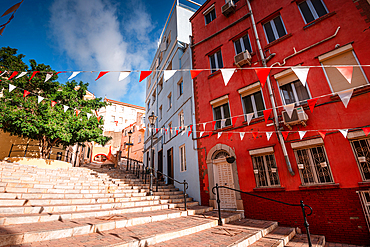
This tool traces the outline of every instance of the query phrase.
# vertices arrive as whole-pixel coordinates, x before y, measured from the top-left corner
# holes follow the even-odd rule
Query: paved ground
[[[331,243],[327,242],[325,246],[326,247],[367,247],[365,246],[351,245],[347,244],[333,243]]]

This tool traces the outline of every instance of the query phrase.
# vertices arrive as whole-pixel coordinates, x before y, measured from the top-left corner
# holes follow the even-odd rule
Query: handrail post
[[[8,157],[10,157],[14,143],[13,145],[12,143],[11,148],[12,149],[10,149]]]
[[[304,221],[304,228],[305,226],[308,241],[309,247],[312,247],[312,245],[309,229],[309,223],[307,221],[305,209],[305,206],[302,200],[300,201],[300,205],[302,209]]]
[[[218,217],[219,215],[218,224],[220,226],[222,226],[221,211],[220,206],[219,191],[219,187],[217,182],[216,185],[216,199],[218,200],[216,200],[218,208]]]
[[[186,191],[187,183],[185,179],[184,182],[184,210],[187,211],[187,204]]]
[[[29,143],[27,143],[24,155],[25,158],[26,156],[27,151],[29,144]]]

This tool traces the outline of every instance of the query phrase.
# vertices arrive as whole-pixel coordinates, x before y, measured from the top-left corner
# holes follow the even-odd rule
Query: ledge
[[[255,118],[254,118],[250,121],[249,125],[248,124],[248,122],[247,121],[243,121],[242,124],[247,126],[249,126],[255,124],[262,122],[264,122],[264,118],[262,115],[261,117]]]
[[[322,16],[319,18],[307,24],[303,27],[304,30],[312,26],[313,26],[318,23],[336,14],[335,10],[334,12],[331,12]]]
[[[367,85],[364,85],[364,87],[356,89],[354,89],[353,93],[351,97],[351,98],[356,96],[364,94],[370,92],[370,89],[369,84],[365,84]],[[340,98],[337,93],[334,93],[334,95],[330,96],[330,100],[333,101],[341,101]]]
[[[275,40],[264,47],[264,50],[269,48],[274,45],[286,39],[287,39],[293,35],[290,33],[288,34],[287,34],[278,39]]]
[[[252,190],[255,192],[263,192],[278,191],[284,191],[286,190],[285,187],[257,187]]]
[[[363,187],[361,188],[366,187],[370,187],[370,181],[361,181],[363,182],[358,182],[359,187]]]
[[[221,73],[221,71],[219,68],[218,70],[212,73],[208,76],[208,80],[209,79]]]
[[[301,185],[299,186],[299,190],[319,190],[323,189],[321,190],[330,189],[336,189],[340,188],[340,184],[338,183],[334,183],[336,184],[323,184],[307,185]]]

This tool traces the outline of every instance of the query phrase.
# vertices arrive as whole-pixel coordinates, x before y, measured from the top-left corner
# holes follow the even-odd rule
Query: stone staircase
[[[177,246],[303,246],[308,246],[305,236],[296,234],[295,229],[291,228],[279,227],[277,222],[243,219],[241,214],[233,212],[222,212],[223,226],[218,226],[217,211],[213,211],[211,207],[201,206],[191,198],[187,198],[188,211],[184,211],[184,194],[172,185],[160,184],[157,192],[150,197],[148,185],[133,175],[120,170],[100,168],[92,170],[88,168],[44,169],[12,163],[0,163],[0,246]],[[313,236],[314,246],[325,246],[325,238],[321,236]]]

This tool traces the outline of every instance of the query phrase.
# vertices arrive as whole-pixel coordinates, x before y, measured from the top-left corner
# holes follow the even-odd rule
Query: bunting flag
[[[185,128],[183,132],[182,131],[181,135],[184,135],[185,132],[186,134],[187,130],[187,126],[185,126]]]
[[[130,72],[128,71],[122,71],[124,72],[120,72],[118,81],[121,81],[128,77],[130,74]]]
[[[76,71],[78,72],[73,72],[72,75],[66,80],[71,80],[72,79],[80,73],[80,71]]]
[[[11,84],[9,84],[9,92],[10,92],[16,88],[17,87]]]
[[[365,127],[367,128],[362,128],[362,129],[366,136],[368,136],[368,135],[370,132],[370,127]]]
[[[338,70],[345,78],[349,83],[351,83],[353,71],[353,67],[347,66],[349,67],[336,66],[336,67]]]
[[[215,129],[216,125],[216,121],[212,121],[212,129]]]
[[[252,132],[253,137],[256,141],[257,135],[258,137],[258,132]]]
[[[205,132],[200,132],[199,138],[201,138],[204,133]]]
[[[223,132],[218,132],[218,135],[217,139],[219,139]]]
[[[267,140],[269,141],[273,133],[274,132],[266,132]]]
[[[43,82],[47,82],[53,75],[53,73],[47,73],[45,79],[45,81]]]
[[[308,105],[312,113],[313,113],[314,108],[318,99],[319,98],[315,98],[307,100]]]
[[[9,80],[10,80],[18,74],[18,72],[17,71],[13,71],[11,75],[8,79]]]
[[[92,115],[93,114],[87,113],[86,113],[87,115],[88,121]]]
[[[199,75],[203,70],[203,69],[199,70],[190,70],[191,75],[191,79],[193,79]]]
[[[64,110],[65,113],[69,108],[68,106],[64,105],[63,104]]]
[[[156,128],[156,133],[158,133],[159,129],[160,128]]]
[[[142,81],[149,76],[152,72],[153,71],[141,71],[139,81],[140,83]]]
[[[22,72],[15,78],[18,79],[22,77],[28,73],[26,72]]]
[[[100,72],[99,73],[99,74],[97,78],[94,80],[96,81],[106,74],[110,72],[108,71],[102,71]]]
[[[345,137],[343,138],[347,138],[348,130],[349,129],[339,129],[340,133]]]
[[[243,140],[245,133],[246,132],[242,132],[238,133],[240,134],[240,139]]]
[[[301,141],[305,135],[307,131],[298,131],[300,138]]]
[[[97,117],[98,123],[99,123],[101,119],[101,116],[99,116]]]
[[[203,123],[203,130],[206,130],[206,124],[208,123]]]
[[[248,124],[249,126],[250,122],[252,119],[254,115],[254,113],[250,113],[248,114],[247,115],[247,121]]]
[[[51,102],[51,106],[54,107],[57,103],[58,102],[52,101]]]
[[[191,134],[192,132],[192,130],[189,130],[188,134],[188,138]]]
[[[320,134],[323,139],[325,138],[326,132],[327,131],[318,131],[319,135]]]
[[[81,111],[77,109],[75,109],[76,115],[77,117]],[[115,122],[116,122],[116,121],[115,120]]]
[[[353,88],[351,89],[350,89],[343,91],[337,93],[345,107],[346,109],[347,107],[353,92]]]
[[[221,122],[221,129],[225,127],[225,125],[226,119],[222,119]]]
[[[238,118],[238,116],[234,117],[232,119],[232,124],[235,128],[236,125],[236,122]]]
[[[44,98],[45,97],[38,96],[38,104],[41,103]]]
[[[224,82],[225,86],[227,86],[228,83],[236,69],[234,68],[232,69],[221,69],[220,68],[221,72]]]
[[[26,90],[24,90],[23,98],[24,97],[25,97],[30,94],[30,92]]]
[[[266,80],[270,72],[271,68],[256,68],[254,69],[256,73],[262,87],[263,88],[266,82]]]
[[[228,135],[228,139],[230,139],[231,138],[233,133],[231,132],[229,132]]]
[[[287,140],[289,133],[290,132],[282,131],[281,134],[282,134],[285,141]]]
[[[287,113],[290,119],[292,118],[293,111],[295,106],[295,103],[290,103],[292,104],[285,105],[283,106]]]
[[[34,71],[31,76],[29,80],[30,82],[33,78],[33,77],[40,71]]]
[[[170,79],[176,72],[178,70],[165,70],[163,74],[164,81],[166,81]]]
[[[270,115],[272,111],[272,109],[268,109],[263,111],[265,122],[267,122]]]
[[[309,71],[309,67],[293,67],[291,68],[301,82],[304,87],[306,86],[306,82],[308,73]]]
[[[14,5],[5,11],[3,15],[0,17],[3,17],[11,13],[16,11],[19,7],[20,5],[23,1],[23,0],[22,1]]]

